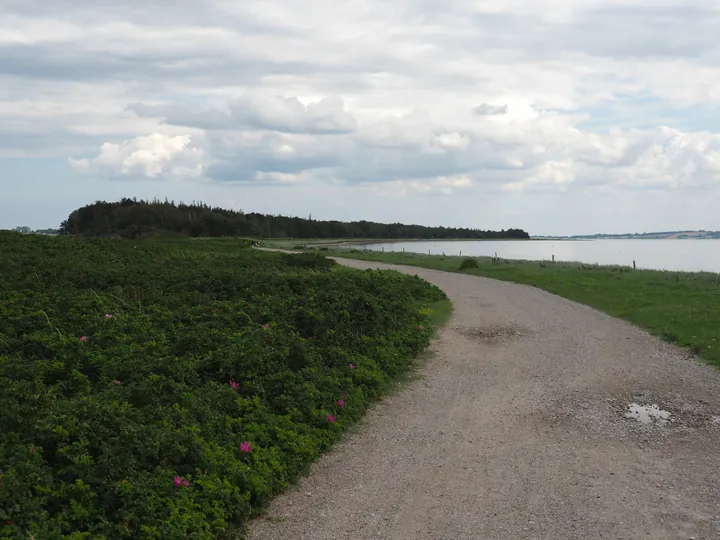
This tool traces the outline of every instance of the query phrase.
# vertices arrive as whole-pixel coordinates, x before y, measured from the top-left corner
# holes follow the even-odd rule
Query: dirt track
[[[266,516],[251,523],[250,538],[264,540],[393,540],[636,539],[720,539],[720,377],[717,371],[689,357],[687,352],[663,343],[631,325],[534,288],[469,276],[408,267],[392,267],[436,283],[450,296],[455,308],[454,316],[434,344],[434,356],[420,371],[421,378],[372,408],[355,433],[314,465],[310,477],[273,502]],[[672,414],[667,425],[643,424],[625,416],[629,403],[655,405]],[[356,261],[340,261],[357,268],[390,266]]]

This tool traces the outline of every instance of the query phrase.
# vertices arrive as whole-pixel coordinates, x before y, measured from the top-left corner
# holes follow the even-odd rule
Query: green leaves
[[[427,344],[430,333],[416,329],[429,323],[416,307],[438,300],[443,293],[421,280],[392,272],[335,270],[333,262],[316,255],[291,256],[251,251],[228,242],[129,242],[0,234],[0,387],[0,418],[0,505],[19,536],[118,538],[220,537],[264,506],[270,497],[298,477],[387,387],[390,380],[409,368],[413,356]],[[179,489],[172,483],[176,475],[191,483]],[[250,441],[253,453],[241,453],[239,444]],[[343,394],[344,408],[336,406]]]

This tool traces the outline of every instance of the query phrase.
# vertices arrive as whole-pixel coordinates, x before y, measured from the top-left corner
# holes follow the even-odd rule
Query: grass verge
[[[442,327],[449,322],[452,317],[453,308],[451,303],[447,298],[430,303],[425,310],[420,310],[427,315],[430,323],[436,333]]]
[[[476,257],[477,268],[459,269],[467,257],[427,255],[410,253],[381,253],[355,249],[336,249],[330,253],[336,256],[356,259],[414,266],[481,276],[535,286],[568,299],[591,306],[610,315],[627,320],[666,340],[688,348],[710,364],[720,368],[720,274],[708,273],[637,270],[628,267],[591,265],[578,263],[558,263],[508,260]]]

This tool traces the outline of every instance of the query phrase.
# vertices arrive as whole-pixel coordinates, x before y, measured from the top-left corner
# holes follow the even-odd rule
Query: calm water
[[[511,241],[434,241],[402,242],[367,245],[367,249],[391,251],[401,251],[423,253],[454,255],[493,256],[496,252],[499,257],[508,259],[551,260],[554,253],[556,261],[578,261],[584,263],[610,265],[614,264],[631,266],[635,259],[638,268],[684,271],[703,271],[720,272],[720,240],[619,240]]]

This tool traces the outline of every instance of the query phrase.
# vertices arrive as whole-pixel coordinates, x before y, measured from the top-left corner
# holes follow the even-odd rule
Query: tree
[[[268,215],[223,209],[198,202],[190,204],[154,200],[147,201],[124,198],[118,202],[110,203],[102,201],[75,210],[61,225],[60,234],[68,234],[90,236],[118,236],[132,238],[148,235],[167,234],[178,234],[195,237],[202,236],[284,237],[299,238],[362,238],[373,239],[435,238],[440,239],[529,238],[529,234],[519,228],[500,231],[486,231],[478,229],[434,227],[396,223],[389,224],[365,221],[349,222],[315,220],[309,214],[308,219],[278,215]]]

